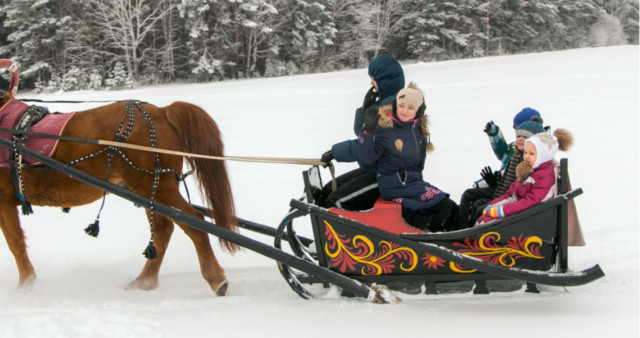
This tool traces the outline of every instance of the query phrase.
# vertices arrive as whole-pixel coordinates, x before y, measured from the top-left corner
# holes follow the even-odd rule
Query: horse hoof
[[[215,295],[220,297],[224,295],[225,297],[228,286],[228,281],[224,281],[223,283],[219,285],[215,291]]]
[[[36,279],[35,275],[33,275],[28,277],[27,277],[20,280],[18,284],[18,288],[21,289],[26,289],[32,286],[34,283]]]
[[[154,290],[158,287],[158,283],[156,282],[144,281],[138,280],[136,279],[128,284],[125,289],[135,289],[147,291]]]
[[[33,287],[33,286],[35,283],[35,279],[33,279],[26,282],[22,282],[18,283],[17,290],[28,290]]]

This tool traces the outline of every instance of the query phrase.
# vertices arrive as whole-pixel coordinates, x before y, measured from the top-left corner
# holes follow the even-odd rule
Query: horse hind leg
[[[215,256],[207,233],[198,230],[181,223],[177,222],[194,244],[199,261],[202,276],[216,295],[221,296],[225,295],[228,283],[223,269],[219,264]],[[172,220],[155,212],[153,230],[153,241],[158,257],[147,261],[139,276],[128,285],[131,288],[150,290],[157,288],[159,271],[175,225]],[[204,219],[203,215],[189,204],[181,195],[179,189],[179,183],[169,176],[161,177],[155,196],[157,202],[170,206],[199,218]],[[123,181],[126,186],[134,192],[144,196],[152,190],[151,182],[148,177],[132,173],[127,167],[121,170]],[[179,168],[182,159],[176,163],[165,163],[164,167]],[[149,218],[150,213],[147,209],[147,217]]]
[[[17,207],[13,204],[5,202],[0,202],[0,226],[7,242],[9,248],[15,259],[19,276],[19,287],[27,287],[35,281],[36,277],[35,271],[31,262],[28,256],[24,233],[21,227]]]
[[[155,213],[154,218],[154,226],[153,243],[158,255],[155,259],[147,260],[143,269],[137,278],[128,284],[127,288],[132,289],[152,290],[157,288],[159,284],[159,271],[169,243],[174,227],[174,223],[168,218]],[[178,224],[192,241],[195,247],[198,258],[202,276],[217,296],[225,296],[228,285],[224,270],[219,264],[213,252],[209,239],[208,234],[178,222]],[[183,210],[195,216],[203,218],[202,214],[192,207],[178,194],[171,205],[181,210]],[[158,201],[162,203],[169,204],[159,196]],[[146,215],[150,216],[148,210]]]
[[[218,296],[225,296],[228,286],[228,282],[226,278],[224,269],[219,264],[212,249],[208,234],[202,231],[193,228],[179,222],[176,222],[192,241],[195,247],[199,262],[202,276],[209,285],[213,292]],[[192,209],[190,213],[202,217],[198,211],[189,206]]]
[[[224,270],[217,260],[212,248],[208,233],[198,230],[180,222],[175,222],[185,233],[189,237],[193,243],[198,257],[201,273],[202,276],[209,285],[213,292],[218,296],[222,296],[226,295],[228,284]],[[172,206],[192,215],[199,218],[204,219],[203,215],[184,200],[182,196],[178,194],[173,200]]]

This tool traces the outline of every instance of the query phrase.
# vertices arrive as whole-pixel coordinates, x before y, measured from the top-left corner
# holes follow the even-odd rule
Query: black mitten
[[[363,127],[363,131],[368,132],[366,133],[371,133],[375,132],[376,126],[378,122],[380,116],[377,111],[376,109],[369,109],[364,111],[363,122],[364,123]]]
[[[495,188],[497,185],[499,179],[498,175],[494,174],[490,166],[486,166],[481,172],[481,176],[485,181],[491,188]]]
[[[483,131],[489,135],[490,136],[494,136],[497,131],[497,127],[492,120],[491,122],[487,122]]]
[[[334,154],[333,156],[332,150],[329,150],[322,154],[321,158],[321,162],[323,162],[326,164],[322,166],[325,167],[334,159]]]
[[[362,109],[364,111],[375,103],[377,99],[378,95],[378,94],[375,90],[375,86],[372,86],[365,95],[363,102]]]

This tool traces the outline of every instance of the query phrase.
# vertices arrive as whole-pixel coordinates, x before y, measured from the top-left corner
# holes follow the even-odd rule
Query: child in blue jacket
[[[391,106],[382,106],[377,114],[365,114],[365,127],[359,137],[359,158],[361,162],[368,164],[378,163],[377,178],[378,186],[381,196],[386,200],[394,201],[402,204],[404,217],[412,220],[407,222],[423,230],[438,231],[448,231],[457,229],[457,205],[449,199],[449,195],[422,179],[427,150],[431,151],[433,147],[429,140],[426,109],[422,92],[414,84],[410,85],[398,92]]]

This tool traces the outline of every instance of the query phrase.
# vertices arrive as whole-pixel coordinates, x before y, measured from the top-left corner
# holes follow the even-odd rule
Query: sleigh
[[[174,176],[177,181],[184,179],[179,173],[184,158],[208,169],[198,178],[215,186],[229,181],[213,175],[225,173],[221,160],[232,160],[218,153],[222,143],[212,144],[207,154],[172,150],[159,146],[165,141],[176,138],[176,126],[157,128],[165,132],[157,134],[153,126],[171,120],[179,126],[190,125],[189,130],[199,130],[192,124],[211,127],[198,133],[180,133],[192,140],[184,144],[209,144],[219,134],[214,122],[200,109],[184,102],[162,108],[130,100],[75,114],[66,124],[74,124],[74,134],[18,127],[23,123],[0,128],[7,137],[0,137],[0,152],[10,153],[13,159],[7,168],[0,167],[5,198],[1,206],[13,213],[0,226],[9,229],[19,229],[16,206],[20,204],[25,215],[32,211],[26,197],[33,197],[36,203],[46,192],[71,199],[58,205],[64,209],[78,204],[78,190],[87,194],[86,204],[109,192],[147,210],[157,218],[150,217],[150,227],[166,227],[169,222],[175,222],[190,234],[199,253],[210,254],[200,260],[203,276],[209,276],[222,269],[211,266],[215,260],[207,236],[212,235],[228,243],[247,249],[274,260],[288,285],[302,298],[316,298],[336,286],[343,295],[362,297],[372,302],[387,303],[399,300],[389,288],[403,290],[403,285],[419,286],[420,292],[436,294],[443,283],[472,282],[474,293],[489,293],[488,281],[515,281],[526,283],[528,291],[537,292],[537,285],[574,286],[586,284],[605,276],[598,265],[579,271],[570,271],[568,264],[568,242],[570,238],[572,199],[582,193],[581,189],[569,190],[567,161],[563,159],[558,182],[558,196],[527,210],[485,226],[447,233],[427,233],[405,224],[399,204],[380,200],[372,210],[358,212],[321,208],[313,200],[313,190],[323,187],[317,162],[303,172],[304,196],[290,201],[290,209],[277,228],[239,218],[239,224],[244,230],[273,236],[273,246],[256,240],[235,231],[235,216],[229,213],[215,217],[223,208],[214,207],[230,195],[224,186],[217,189],[223,194],[206,194],[212,198],[211,209],[187,203],[177,190],[178,184],[162,185],[161,175]],[[165,249],[170,236],[161,236],[149,242],[144,254],[148,261],[139,277],[128,285],[145,289],[157,286],[159,269],[162,259],[152,261],[165,251],[155,252],[155,246]],[[26,255],[25,242],[17,237],[6,237],[18,264],[19,285],[27,285],[35,279],[34,270]],[[0,112],[8,107],[24,107],[16,98],[18,75],[17,67],[10,60],[0,59],[0,70],[7,68],[11,74],[9,91],[1,97]],[[109,127],[94,127],[112,140],[81,137],[90,129],[80,119],[90,115],[98,125],[114,119]],[[67,150],[52,156],[32,143],[36,137],[54,140]],[[229,284],[223,276],[206,280],[216,295],[223,296]],[[121,157],[117,176],[109,166],[114,156]],[[84,231],[95,237],[99,228],[97,220]],[[203,219],[202,214],[217,219],[219,224]],[[191,114],[192,122],[179,119]],[[312,238],[300,235],[306,231]],[[217,161],[213,168],[208,161]],[[149,189],[140,189],[145,183]]]
[[[280,224],[280,233],[289,233],[287,243],[298,256],[315,261],[318,265],[367,284],[389,285],[397,288],[415,290],[429,294],[437,294],[439,285],[453,282],[472,281],[474,294],[489,294],[488,281],[516,280],[526,283],[527,292],[539,292],[536,285],[574,286],[588,283],[604,275],[598,265],[582,271],[570,271],[568,264],[568,248],[571,204],[573,199],[582,193],[581,189],[569,190],[568,161],[562,158],[558,180],[558,194],[554,198],[519,213],[482,226],[445,233],[427,233],[403,222],[400,204],[379,199],[371,210],[357,212],[319,207],[313,203],[313,190],[322,187],[318,167],[314,167],[303,173],[306,194],[303,198],[291,201],[292,212]],[[304,297],[308,297],[312,292],[303,286],[323,282],[312,276],[280,264],[282,274],[293,289]],[[297,237],[292,220],[302,216],[310,216],[313,233],[313,240]],[[276,236],[276,245],[280,246],[280,237]]]

